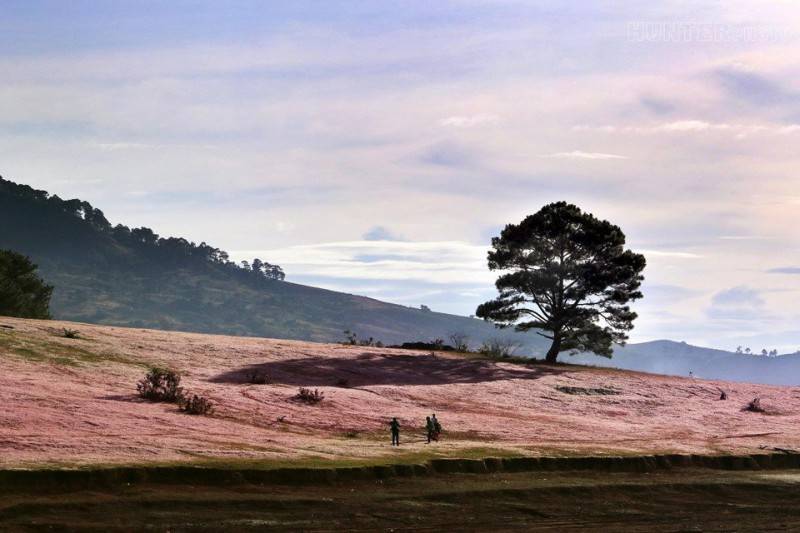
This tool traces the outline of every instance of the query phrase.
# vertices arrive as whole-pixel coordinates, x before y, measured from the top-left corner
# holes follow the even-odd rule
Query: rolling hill
[[[100,210],[81,200],[62,200],[57,196],[0,178],[0,249],[10,249],[27,255],[39,266],[42,277],[55,287],[50,309],[55,318],[101,324],[211,333],[332,342],[343,340],[345,328],[355,332],[362,338],[372,337],[387,344],[447,338],[450,333],[460,332],[469,336],[474,345],[491,338],[512,338],[524,347],[525,353],[540,354],[544,346],[537,336],[498,331],[493,326],[476,319],[415,309],[358,296],[271,279],[230,262],[225,252],[203,243],[197,245],[180,238],[162,238],[147,228],[131,228],[121,225],[112,226]]]
[[[368,460],[419,461],[429,457],[587,456],[668,453],[746,455],[776,448],[800,449],[800,398],[793,388],[703,380],[572,365],[523,364],[471,355],[316,343],[171,332],[48,321],[1,318],[0,327],[0,468],[91,465],[253,461],[345,464]],[[182,414],[174,404],[144,402],[136,394],[136,384],[151,365],[168,365],[183,375],[182,387],[211,399],[216,409],[209,417]],[[436,412],[445,430],[443,441],[431,446],[424,442],[424,420]],[[325,395],[323,401],[313,406],[296,400],[299,387],[317,388]],[[402,426],[402,448],[390,447],[387,422],[397,416]],[[747,412],[742,407],[758,396],[767,413]],[[64,338],[62,327],[79,331],[79,338]],[[253,370],[268,377],[265,383],[252,383]],[[719,400],[719,388],[727,392],[728,400]]]

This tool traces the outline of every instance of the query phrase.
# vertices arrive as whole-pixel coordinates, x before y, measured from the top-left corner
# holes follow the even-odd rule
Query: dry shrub
[[[146,376],[137,384],[137,389],[139,396],[150,401],[175,403],[180,401],[183,397],[183,388],[179,386],[181,378],[177,372],[167,369],[155,367],[150,369]]]
[[[743,409],[745,411],[763,413],[767,411],[762,407],[760,402],[760,398],[756,397],[746,405]]]
[[[345,340],[342,344],[356,346],[380,347],[384,347],[384,344],[380,341],[370,337],[367,339],[359,339],[358,334],[349,330],[344,330]]]
[[[213,405],[211,401],[204,397],[194,394],[190,397],[187,397],[182,400],[180,404],[180,409],[187,414],[200,415],[205,415],[213,413]]]
[[[78,331],[73,329],[63,328],[63,336],[64,338],[73,339],[78,339],[79,337],[79,333]]]
[[[455,332],[450,334],[449,338],[454,349],[458,352],[465,353],[469,352],[469,337],[464,333],[459,332]]]
[[[480,348],[478,353],[491,357],[510,358],[519,346],[518,344],[513,341],[505,339],[493,338],[484,342]]]
[[[311,390],[310,388],[300,387],[297,395],[295,398],[298,400],[308,404],[317,404],[321,402],[324,398],[324,394],[317,389]]]

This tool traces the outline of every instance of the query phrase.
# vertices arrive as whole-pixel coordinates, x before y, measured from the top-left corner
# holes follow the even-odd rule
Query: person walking
[[[430,443],[433,438],[435,426],[430,416],[426,416],[427,443]]]
[[[392,446],[400,446],[400,424],[395,416],[390,423],[392,443]]]
[[[433,425],[433,439],[438,442],[440,434],[442,430],[442,427],[437,418],[435,414],[432,414],[431,419],[431,421]]]

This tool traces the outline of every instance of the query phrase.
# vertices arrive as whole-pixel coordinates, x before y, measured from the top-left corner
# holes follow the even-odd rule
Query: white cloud
[[[499,116],[495,114],[487,114],[483,113],[479,114],[466,116],[451,116],[440,120],[439,124],[443,126],[447,126],[459,128],[468,128],[484,124],[489,124],[498,122]]]
[[[654,128],[655,131],[704,131],[710,129],[727,129],[731,127],[727,124],[712,124],[708,122],[697,120],[682,120],[659,125]]]
[[[403,241],[404,239],[393,232],[389,229],[383,226],[374,226],[367,231],[362,237],[363,240],[368,241]]]
[[[282,266],[290,279],[292,275],[358,280],[401,280],[448,284],[475,284],[490,288],[496,275],[488,271],[486,264],[487,247],[459,241],[426,242],[380,241],[363,241],[332,242],[309,245],[301,245],[268,250],[244,250],[231,252],[231,257],[238,261],[259,257]]]
[[[772,240],[777,237],[771,236],[747,235],[726,235],[718,237],[720,240],[737,241],[755,241]]]
[[[699,254],[689,252],[671,251],[649,250],[644,250],[636,250],[640,253],[644,254],[645,256],[660,257],[669,258],[692,259],[698,259],[704,256]]]
[[[136,149],[153,148],[157,146],[143,143],[122,142],[108,143],[93,142],[88,145],[94,147],[107,151],[122,150]]]
[[[546,158],[567,159],[590,160],[609,160],[628,159],[627,156],[606,153],[577,151],[573,151],[569,152],[557,152],[552,154],[541,156]]]
[[[737,286],[719,292],[713,295],[710,306],[706,311],[708,316],[713,319],[732,321],[749,321],[765,319],[765,302],[759,290],[745,286]]]
[[[661,133],[672,134],[710,132],[728,132],[740,138],[758,133],[787,135],[800,132],[800,125],[796,124],[766,123],[745,123],[709,122],[704,120],[688,119],[645,125],[590,125],[580,124],[572,127],[572,131],[579,132],[592,132],[630,134],[654,134]]]

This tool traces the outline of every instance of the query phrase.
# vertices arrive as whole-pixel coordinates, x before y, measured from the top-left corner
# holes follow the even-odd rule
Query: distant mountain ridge
[[[625,369],[680,376],[693,376],[699,378],[783,385],[800,385],[800,353],[773,356],[749,355],[709,348],[700,347],[668,340],[653,341],[626,345],[615,349],[613,360],[590,354],[583,354],[561,357],[567,362]]]
[[[523,353],[540,354],[542,344],[538,336],[498,330],[491,325],[476,319],[409,308],[372,299],[268,278],[268,272],[256,274],[229,261],[226,253],[205,243],[198,245],[181,238],[161,238],[150,229],[111,225],[100,210],[82,200],[62,200],[57,196],[0,178],[0,247],[15,250],[31,257],[39,265],[42,278],[55,286],[51,308],[54,318],[100,324],[330,342],[344,340],[343,330],[349,329],[363,338],[372,337],[385,343],[398,343],[448,337],[452,332],[467,334],[474,345],[491,338],[511,338],[524,346]]]

